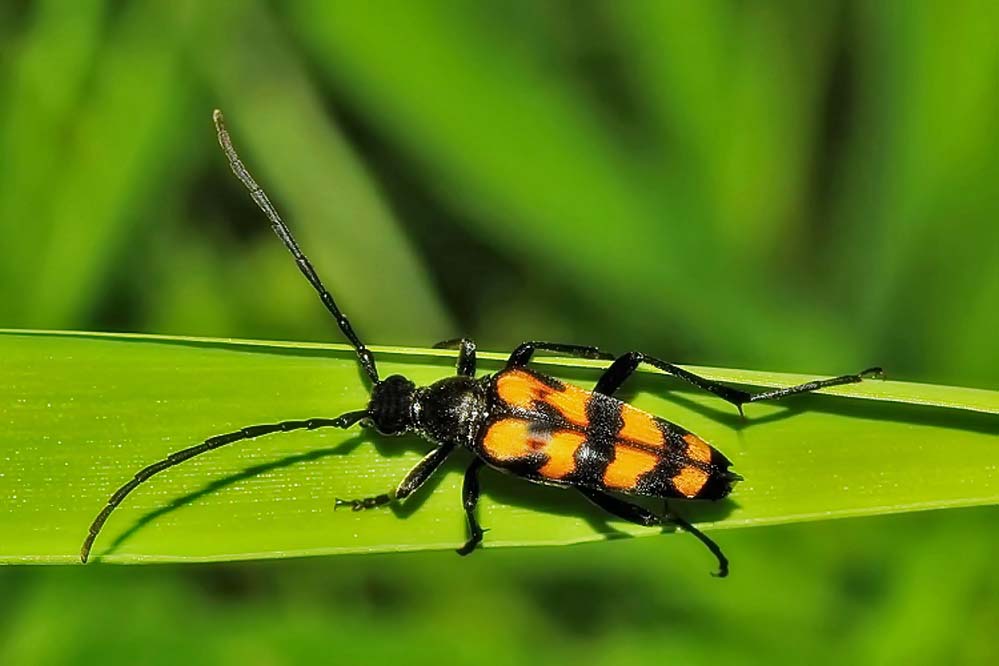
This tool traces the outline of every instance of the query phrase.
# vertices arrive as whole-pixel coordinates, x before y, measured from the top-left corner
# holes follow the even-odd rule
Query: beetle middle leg
[[[347,500],[335,498],[334,509],[347,506],[353,511],[359,511],[379,507],[396,500],[402,500],[414,492],[426,482],[437,470],[455,448],[454,444],[443,444],[434,449],[418,462],[406,475],[394,491],[374,496],[364,498]]]
[[[507,367],[521,367],[527,365],[536,351],[544,351],[576,357],[590,359],[614,359],[613,355],[607,353],[594,346],[577,345],[537,341],[528,341],[519,345],[510,356],[507,363]]]
[[[469,537],[465,544],[455,551],[460,555],[467,555],[473,551],[483,539],[484,531],[479,524],[475,516],[475,512],[480,494],[480,489],[478,479],[478,473],[484,464],[482,460],[477,458],[470,464],[465,473],[462,492],[463,498],[463,505],[466,515],[468,526]]]

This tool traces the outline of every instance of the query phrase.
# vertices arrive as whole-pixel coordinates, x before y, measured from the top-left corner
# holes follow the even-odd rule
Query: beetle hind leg
[[[689,533],[699,540],[718,560],[719,570],[712,575],[723,578],[728,575],[729,563],[719,546],[702,532],[670,510],[667,503],[665,516],[659,516],[639,505],[624,501],[603,492],[586,488],[579,488],[580,492],[596,505],[611,514],[626,521],[647,527],[662,526],[671,524]]]
[[[812,381],[786,388],[768,390],[755,393],[746,392],[700,376],[666,361],[637,352],[630,352],[617,358],[599,379],[594,392],[612,396],[634,372],[640,364],[646,364],[717,396],[734,405],[742,413],[744,404],[769,400],[777,400],[788,396],[815,391],[819,389],[861,382],[866,378],[884,376],[883,370],[877,367],[866,369],[859,373]]]

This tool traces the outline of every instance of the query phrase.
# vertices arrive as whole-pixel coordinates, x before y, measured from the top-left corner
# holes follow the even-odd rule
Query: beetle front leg
[[[458,338],[439,342],[433,346],[433,348],[442,349],[458,349],[459,353],[456,365],[457,375],[469,377],[474,377],[476,369],[476,345],[472,340],[465,338]]]
[[[345,500],[337,498],[335,500],[334,509],[349,506],[353,512],[379,507],[396,500],[402,500],[414,492],[426,482],[437,470],[447,457],[456,447],[452,444],[442,444],[430,452],[409,471],[394,491],[366,498]]]

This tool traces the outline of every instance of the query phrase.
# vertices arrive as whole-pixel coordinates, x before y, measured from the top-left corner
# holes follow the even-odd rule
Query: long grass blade
[[[73,563],[90,522],[112,492],[140,468],[207,437],[251,424],[337,414],[364,407],[367,398],[352,351],[345,346],[108,334],[0,331],[0,562]],[[699,434],[726,453],[746,480],[722,504],[681,504],[678,511],[705,530],[987,504],[999,502],[999,396],[997,392],[875,380],[777,404],[751,404],[743,421],[728,404],[653,373],[642,373],[626,386],[626,398]],[[453,548],[465,539],[459,477],[468,457],[456,456],[439,476],[400,507],[357,513],[333,510],[334,500],[378,494],[391,488],[430,447],[417,437],[388,439],[363,430],[273,435],[221,449],[178,466],[142,485],[111,518],[94,549],[94,559],[106,562],[202,561]],[[485,472],[479,519],[490,530],[485,547],[567,544],[659,532],[608,520],[575,493],[532,485],[494,472]],[[423,349],[374,348],[386,375],[397,371],[425,384],[453,373],[453,352]],[[560,378],[590,386],[598,377],[600,362],[540,359],[540,367]],[[791,385],[802,376],[701,368],[710,377],[760,386]],[[499,369],[503,354],[482,354],[482,373]]]

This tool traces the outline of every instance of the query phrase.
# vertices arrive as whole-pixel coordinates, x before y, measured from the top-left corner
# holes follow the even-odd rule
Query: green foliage
[[[112,493],[138,469],[209,436],[255,423],[334,415],[357,409],[367,403],[351,348],[255,344],[206,339],[13,333],[0,334],[0,353],[8,362],[0,403],[14,406],[0,411],[0,421],[13,423],[0,451],[6,463],[0,493],[12,499],[11,509],[0,516],[0,532],[19,536],[0,545],[0,562],[74,562],[86,527]],[[750,421],[742,421],[725,402],[644,372],[631,386],[638,406],[667,415],[724,449],[746,479],[730,501],[709,505],[694,502],[683,511],[693,520],[730,527],[995,503],[999,498],[994,466],[988,463],[999,418],[999,393],[875,381],[831,390],[854,399],[811,396],[782,405],[752,404]],[[465,539],[460,496],[461,460],[397,511],[333,512],[333,497],[367,497],[392,489],[428,447],[416,438],[390,441],[354,431],[288,433],[239,444],[194,460],[151,479],[114,514],[95,553],[108,562],[224,560],[321,554],[455,548]],[[480,516],[491,531],[486,546],[564,544],[657,531],[609,521],[577,495],[486,474]],[[382,373],[402,373],[425,385],[449,373],[453,360],[434,350],[385,349],[379,352]],[[710,378],[772,386],[798,384],[800,377],[706,369]],[[594,377],[594,363],[560,362],[550,370],[564,379]],[[484,366],[497,368],[498,354],[483,354]]]

